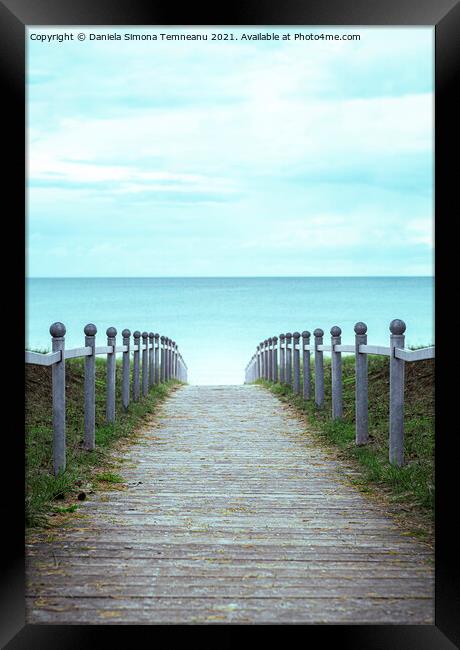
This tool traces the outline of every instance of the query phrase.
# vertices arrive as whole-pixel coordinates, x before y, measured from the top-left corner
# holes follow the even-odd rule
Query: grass
[[[181,382],[172,381],[152,387],[147,396],[138,402],[131,402],[129,410],[124,412],[121,403],[121,396],[117,394],[117,415],[115,424],[106,424],[105,419],[106,359],[96,359],[96,448],[92,451],[86,451],[82,448],[84,429],[84,359],[70,359],[66,363],[66,470],[55,477],[53,473],[52,436],[51,367],[26,365],[26,410],[25,414],[26,436],[26,525],[30,527],[46,525],[50,514],[77,511],[78,501],[84,499],[87,492],[93,491],[100,484],[117,484],[123,481],[122,477],[114,472],[110,452],[116,442],[125,439],[132,439],[137,428]],[[117,385],[121,385],[121,364],[117,364]]]
[[[388,458],[389,376],[389,358],[369,354],[369,443],[364,446],[355,446],[355,396],[354,357],[343,356],[343,418],[336,420],[331,419],[331,367],[329,358],[325,358],[325,405],[321,410],[314,406],[314,399],[306,401],[300,396],[294,394],[290,387],[261,380],[257,382],[270,390],[282,400],[290,404],[308,421],[309,429],[323,441],[338,451],[340,457],[349,460],[358,471],[358,477],[351,480],[361,489],[383,497],[395,515],[415,534],[429,542],[433,542],[434,507],[434,359],[405,364],[405,465],[399,468],[390,464]],[[314,372],[312,382],[312,397],[314,394]]]
[[[118,474],[116,474],[112,472],[103,472],[97,474],[96,478],[99,482],[118,483],[123,483],[123,478]]]

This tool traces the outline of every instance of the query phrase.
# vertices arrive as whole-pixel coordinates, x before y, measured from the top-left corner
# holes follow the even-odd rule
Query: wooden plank
[[[334,351],[337,352],[355,353],[355,346],[353,345],[345,345],[339,344],[341,345],[336,344],[335,346],[334,344]]]
[[[69,586],[68,576],[55,576],[53,581],[43,580],[28,581],[28,596],[35,597],[94,598],[96,593],[100,597],[105,596],[110,598],[117,593],[122,593],[124,598],[167,597],[181,598],[206,597],[211,593],[213,598],[239,597],[264,598],[286,598],[299,597],[306,598],[357,597],[392,598],[399,598],[407,595],[407,589],[411,588],[411,597],[429,599],[433,598],[434,579],[431,586],[431,593],[427,593],[426,579],[397,580],[393,578],[386,580],[354,580],[353,577],[329,580],[323,576],[319,576],[314,579],[289,577],[282,580],[277,576],[275,582],[273,577],[260,577],[256,570],[239,577],[221,576],[190,578],[182,576],[175,577],[170,574],[159,578],[149,575],[128,580],[118,577],[109,581],[104,575],[72,581]]]
[[[433,346],[431,347],[423,348],[416,350],[409,350],[397,348],[395,350],[395,356],[405,361],[410,362],[418,361],[428,359],[435,358],[435,347]]]
[[[359,352],[362,353],[379,355],[390,356],[391,354],[390,347],[382,346],[368,345],[360,344],[359,347]]]
[[[95,354],[97,355],[104,354],[108,354],[113,353],[113,346],[99,346],[95,348]]]
[[[319,598],[240,598],[236,597],[154,598],[139,598],[121,599],[118,594],[111,598],[28,598],[26,605],[26,622],[31,623],[87,624],[90,620],[94,623],[114,624],[125,623],[254,623],[329,623],[332,619],[337,623],[365,624],[378,622],[382,624],[403,624],[410,620],[415,624],[432,624],[434,615],[432,600],[413,598],[384,598],[380,599],[343,597]]]
[[[317,349],[320,351],[331,351],[331,346],[329,345],[325,345],[321,344],[317,346]]]
[[[61,359],[61,351],[44,354],[25,350],[25,363],[30,364],[36,365],[49,366],[60,361]]]
[[[75,358],[89,356],[92,354],[92,347],[86,346],[85,347],[69,349],[65,349],[65,359]]]

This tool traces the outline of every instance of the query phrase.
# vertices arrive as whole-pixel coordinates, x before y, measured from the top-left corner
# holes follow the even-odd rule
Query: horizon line
[[[38,279],[274,279],[289,278],[293,279],[314,278],[434,278],[434,274],[418,275],[411,274],[401,275],[392,274],[390,275],[381,274],[379,275],[263,275],[259,276],[233,275],[226,275],[216,276],[212,275],[206,276],[136,276],[60,276],[26,276],[25,280]]]

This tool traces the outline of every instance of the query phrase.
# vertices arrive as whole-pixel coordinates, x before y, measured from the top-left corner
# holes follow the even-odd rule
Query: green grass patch
[[[138,402],[131,402],[128,411],[124,411],[121,402],[121,391],[117,389],[116,410],[116,423],[110,424],[105,423],[106,385],[106,359],[96,359],[96,448],[92,451],[83,450],[84,424],[84,359],[71,359],[66,362],[66,470],[55,477],[53,473],[52,441],[53,437],[52,425],[51,368],[26,364],[26,407],[25,412],[26,446],[26,523],[28,527],[46,525],[50,513],[61,507],[60,512],[74,512],[77,504],[73,503],[81,492],[91,492],[100,482],[117,483],[122,481],[121,477],[112,471],[109,451],[116,441],[132,438],[138,427],[180,383],[175,380],[153,387],[145,398],[141,398]],[[117,387],[121,387],[121,363],[117,363]]]
[[[72,504],[66,507],[58,507],[60,506],[55,507],[54,511],[60,514],[75,512],[78,508],[78,504]]]
[[[118,483],[123,483],[123,478],[118,474],[111,472],[101,472],[103,473],[98,473],[96,477],[96,480],[101,482]]]
[[[369,443],[364,446],[355,446],[355,387],[354,356],[344,356],[342,360],[343,370],[343,418],[336,420],[331,419],[331,367],[329,358],[325,358],[325,406],[319,410],[314,404],[314,372],[312,372],[312,399],[306,401],[300,396],[294,395],[290,387],[261,380],[257,382],[269,389],[283,401],[287,402],[306,418],[315,434],[338,450],[342,457],[351,460],[359,471],[359,478],[354,480],[361,490],[385,495],[391,504],[395,514],[402,517],[414,533],[431,541],[433,533],[435,488],[434,478],[434,359],[405,364],[405,465],[399,468],[389,463],[388,453],[389,399],[389,358],[369,354]]]

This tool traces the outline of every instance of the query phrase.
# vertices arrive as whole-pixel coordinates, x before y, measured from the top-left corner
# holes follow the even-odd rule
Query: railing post
[[[299,350],[300,332],[293,332],[293,364],[294,378],[293,389],[295,394],[300,394],[300,348]]]
[[[273,339],[273,349],[272,354],[273,362],[272,360],[273,376],[273,380],[276,384],[278,381],[278,349],[277,347],[278,337],[274,336]]]
[[[123,341],[123,345],[127,347],[127,351],[123,352],[122,359],[122,406],[126,412],[129,406],[130,396],[130,339],[131,333],[129,329],[124,329],[122,332]]]
[[[140,395],[140,365],[139,360],[140,356],[140,339],[141,335],[140,331],[136,330],[133,334],[134,342],[134,346],[137,346],[137,350],[134,350],[133,361],[133,399],[136,403],[139,399]]]
[[[286,358],[285,377],[285,383],[290,386],[292,385],[292,356],[291,349],[289,346],[291,342],[292,338],[292,334],[289,332],[285,334],[285,340],[286,344],[285,349]]]
[[[315,352],[315,403],[317,407],[322,408],[324,404],[324,375],[323,352],[317,348],[319,345],[323,345],[323,339],[324,331],[320,328],[316,328],[313,333],[315,338],[314,348]]]
[[[331,335],[331,382],[332,404],[332,419],[342,418],[343,414],[342,385],[342,363],[341,352],[334,350],[334,345],[341,345],[341,328],[337,326],[333,326],[330,331]]]
[[[260,350],[260,345],[257,345],[256,352],[256,365],[257,363],[256,370],[256,378],[259,379],[261,375],[261,369]]]
[[[368,362],[367,353],[359,353],[359,345],[367,345],[367,326],[364,322],[359,322],[354,325],[355,337],[355,425],[356,433],[355,437],[356,445],[362,445],[368,443]]]
[[[155,333],[154,364],[154,380],[155,384],[159,384],[160,380],[160,353],[159,334]]]
[[[142,394],[144,398],[148,393],[148,332],[143,330],[142,335],[142,346],[146,348],[142,350]]]
[[[264,367],[264,379],[268,381],[269,376],[268,367],[268,354],[267,350],[268,344],[268,339],[267,339],[263,341]]]
[[[61,352],[61,360],[52,365],[52,391],[53,413],[53,463],[54,475],[65,470],[66,464],[65,397],[65,339],[66,327],[60,322],[55,322],[50,327],[50,333],[52,337],[52,352]]]
[[[173,378],[177,380],[177,349],[178,347],[175,341],[173,341]]]
[[[404,379],[405,361],[395,356],[395,348],[403,349],[405,344],[405,336],[406,324],[401,319],[395,319],[390,324],[390,406],[389,439],[389,460],[392,465],[402,466],[404,462]]]
[[[261,373],[260,377],[265,380],[265,368],[264,347],[264,342],[260,342],[259,347],[260,345],[260,365]]]
[[[268,377],[269,381],[273,381],[273,359],[272,352],[273,338],[269,336],[268,341]]]
[[[303,365],[303,398],[306,400],[310,399],[311,385],[311,377],[310,354],[310,350],[306,350],[305,347],[310,345],[310,331],[303,331],[302,334]]]
[[[280,367],[279,371],[280,379],[280,383],[283,384],[285,383],[285,337],[284,333],[279,335],[280,347]]]
[[[171,358],[171,341],[168,336],[166,339],[166,361],[165,365],[166,375],[166,381],[170,381],[170,370],[171,366],[170,362]]]
[[[95,359],[95,336],[97,329],[94,324],[90,323],[84,327],[85,339],[85,346],[92,348],[92,354],[85,357],[84,391],[85,397],[84,424],[84,449],[90,451],[95,448]]]
[[[149,388],[153,386],[154,382],[154,333],[150,331],[149,336],[149,380],[148,385],[149,383]]]
[[[161,336],[160,340],[161,344],[161,382],[163,383],[165,380],[165,337]]]
[[[107,372],[106,395],[106,419],[107,423],[113,423],[115,420],[115,394],[116,372],[116,351],[115,353],[117,331],[115,327],[109,327],[106,332],[107,336],[107,346],[113,346],[113,351],[108,353],[107,354]]]

